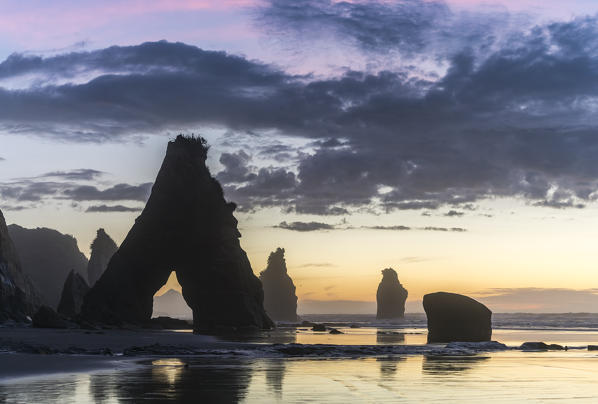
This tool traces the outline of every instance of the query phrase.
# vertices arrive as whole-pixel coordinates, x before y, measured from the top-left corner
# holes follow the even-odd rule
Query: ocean
[[[117,403],[121,402],[258,403],[283,403],[324,402],[328,403],[435,402],[475,403],[486,402],[598,402],[598,351],[588,351],[587,345],[598,344],[598,314],[518,314],[493,314],[493,339],[507,346],[480,344],[426,344],[425,315],[413,314],[398,322],[376,321],[373,316],[331,315],[302,316],[303,320],[324,322],[342,332],[338,335],[311,331],[308,327],[280,327],[276,330],[239,338],[231,336],[221,338],[228,343],[238,341],[240,349],[228,349],[204,355],[176,355],[142,356],[133,367],[11,379],[0,383],[0,401],[10,403]],[[523,351],[517,348],[526,340],[560,344],[568,349],[557,351]]]

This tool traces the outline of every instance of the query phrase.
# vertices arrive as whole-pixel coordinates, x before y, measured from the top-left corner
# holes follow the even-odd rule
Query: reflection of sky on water
[[[297,402],[304,401],[341,403],[354,402],[392,402],[398,400],[421,402],[441,398],[448,401],[477,402],[484,397],[517,401],[577,398],[598,398],[596,355],[586,351],[530,353],[507,351],[477,356],[420,356],[384,357],[360,359],[329,359],[271,358],[267,359],[195,358],[165,358],[146,361],[140,368],[87,375],[54,376],[47,379],[25,379],[19,382],[0,384],[0,402],[55,403],[101,403],[108,404],[126,401],[137,402],[206,402],[229,403]]]

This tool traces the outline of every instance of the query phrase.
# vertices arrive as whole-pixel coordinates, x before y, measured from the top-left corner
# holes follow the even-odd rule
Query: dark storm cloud
[[[269,0],[263,2],[256,17],[259,28],[266,30],[270,37],[284,38],[288,42],[303,42],[294,46],[304,46],[306,41],[311,45],[315,42],[327,39],[338,44],[354,46],[369,54],[376,53],[386,54],[390,51],[396,51],[404,55],[421,54],[425,53],[432,58],[447,55],[466,46],[488,47],[496,42],[502,30],[511,23],[515,21],[520,24],[526,20],[521,16],[511,16],[506,11],[495,8],[489,12],[454,13],[443,1],[404,0],[399,2],[361,1],[303,0],[290,1],[282,0]]]
[[[373,50],[388,50],[389,46],[398,47],[413,51],[426,45],[426,34],[451,14],[447,6],[438,2],[422,2],[414,0],[395,2],[391,4],[374,2],[338,2],[327,0],[300,0],[291,2],[283,0],[271,0],[265,2],[265,6],[260,9],[261,14],[258,18],[261,25],[279,33],[289,32],[294,35],[300,34],[312,38],[317,38],[324,32],[328,32],[346,40],[352,40],[362,47]]]
[[[101,213],[124,212],[138,212],[143,209],[139,207],[131,207],[120,205],[109,206],[107,205],[92,205],[86,209],[86,213]]]
[[[63,193],[66,197],[75,201],[118,201],[122,200],[139,201],[145,201],[148,199],[153,183],[145,183],[140,185],[118,184],[106,189],[101,190],[94,186],[87,185],[83,185],[64,190]]]
[[[580,207],[595,200],[598,187],[598,143],[595,107],[598,97],[598,25],[594,16],[568,22],[543,25],[522,33],[510,32],[508,47],[486,47],[483,54],[466,46],[446,57],[447,72],[434,81],[421,79],[401,71],[385,71],[374,74],[350,71],[333,78],[297,77],[265,64],[219,52],[205,51],[185,44],[161,42],[42,58],[14,55],[0,64],[4,79],[27,74],[64,77],[78,70],[104,72],[89,81],[56,85],[51,81],[22,90],[0,89],[0,128],[13,133],[30,133],[69,140],[102,141],[196,125],[216,125],[262,137],[300,137],[312,140],[310,152],[291,157],[292,168],[280,157],[281,165],[264,167],[252,162],[249,151],[222,155],[223,171],[217,175],[224,184],[227,198],[238,202],[243,210],[277,205],[289,211],[324,215],[343,214],[363,208],[379,212],[400,209],[463,209],[484,198],[517,197],[539,206]],[[70,189],[69,197],[106,199],[128,190],[101,191],[91,188]],[[142,200],[143,191],[132,191],[132,200]],[[31,199],[43,192],[32,190]],[[361,14],[350,12],[352,20]]]
[[[2,199],[21,202],[39,202],[45,199],[67,200],[78,201],[122,201],[126,200],[135,201],[146,201],[149,195],[152,184],[146,183],[138,185],[122,184],[118,184],[104,189],[100,189],[95,186],[89,185],[83,185],[72,182],[57,182],[26,179],[5,183],[0,183],[0,195]]]

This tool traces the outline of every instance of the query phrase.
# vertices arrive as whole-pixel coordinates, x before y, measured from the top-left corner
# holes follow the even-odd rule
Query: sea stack
[[[84,278],[78,273],[72,270],[69,274],[65,282],[57,311],[60,314],[72,318],[79,314],[82,306],[84,297],[90,289]]]
[[[37,309],[41,302],[35,288],[29,278],[23,273],[16,249],[10,237],[3,214],[0,210],[0,323],[8,321],[24,322],[27,321],[27,316],[32,316]]]
[[[110,261],[106,270],[86,296],[82,309],[83,318],[91,321],[117,325],[146,323],[150,320],[154,295],[166,282],[171,272],[175,271],[185,300],[193,312],[194,328],[196,332],[247,329],[268,329],[274,325],[263,308],[263,292],[260,280],[254,275],[246,254],[240,246],[237,222],[233,215],[236,205],[225,201],[221,185],[211,175],[205,164],[208,148],[204,139],[180,135],[168,144],[166,155],[145,208]]]
[[[397,272],[391,268],[385,268],[382,272],[383,277],[378,287],[377,294],[377,319],[394,319],[404,317],[405,309],[405,302],[409,292],[403,287],[398,278]]]
[[[492,312],[483,304],[469,297],[458,294],[441,292],[424,295],[423,304],[427,316],[428,328],[428,343],[443,342],[471,342],[490,341],[492,333],[491,320]]]
[[[14,224],[7,227],[18,253],[24,273],[28,275],[39,292],[45,304],[56,310],[60,299],[65,280],[72,268],[86,279],[87,259],[78,247],[77,241],[73,236],[64,234],[50,228],[42,228],[28,229]]]
[[[284,256],[285,250],[282,248],[278,248],[268,257],[267,268],[260,273],[260,279],[262,283],[264,291],[264,307],[268,315],[275,321],[297,321],[297,302],[296,289],[294,284],[287,272],[286,262]]]
[[[88,279],[90,287],[94,285],[101,276],[107,267],[110,259],[118,249],[116,244],[103,228],[100,228],[97,232],[96,238],[94,240],[91,245],[91,254],[87,269]]]

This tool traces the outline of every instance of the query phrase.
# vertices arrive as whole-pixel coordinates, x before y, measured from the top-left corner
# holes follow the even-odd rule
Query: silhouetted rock
[[[277,250],[271,253],[268,259],[267,268],[260,273],[260,279],[262,283],[264,292],[264,307],[270,318],[276,321],[297,321],[297,297],[295,293],[296,289],[292,280],[287,273],[286,262],[284,256],[285,250],[282,248],[277,248]]]
[[[167,152],[146,206],[117,252],[113,256],[106,270],[87,295],[82,308],[83,317],[91,321],[119,325],[128,323],[143,324],[150,320],[154,294],[167,280],[173,269],[181,285],[183,297],[193,312],[195,331],[201,331],[222,328],[236,329],[269,328],[274,325],[263,309],[263,292],[260,280],[254,275],[246,254],[240,246],[236,220],[233,215],[236,204],[225,202],[222,187],[211,175],[205,164],[208,148],[202,138],[178,136],[175,141],[169,142]]]
[[[0,210],[0,323],[7,321],[12,321],[23,322],[27,321],[27,316],[31,316],[41,303],[40,298],[32,283],[25,273],[23,273],[17,251],[10,237],[3,214]]]
[[[469,297],[452,293],[438,292],[425,295],[423,299],[423,305],[427,316],[428,328],[428,343],[461,341],[468,342],[489,341],[492,335],[491,318],[492,312],[484,305]]]
[[[387,319],[400,318],[404,317],[405,307],[405,302],[409,292],[402,286],[394,269],[390,268],[385,268],[382,272],[383,277],[378,287],[377,294],[377,319]]]
[[[329,334],[337,335],[340,334],[344,334],[343,332],[337,329],[333,328],[331,328],[329,332]]]
[[[524,342],[520,347],[521,350],[543,351],[550,350],[563,350],[566,349],[562,346],[558,344],[547,344],[543,342]]]
[[[153,312],[152,317],[169,317],[181,319],[192,319],[192,311],[186,303],[181,293],[173,289],[171,289],[159,296],[154,296],[153,301]]]
[[[118,248],[116,244],[105,231],[104,229],[100,228],[97,232],[96,238],[94,240],[91,245],[91,253],[87,268],[88,279],[90,288],[94,285],[101,276],[107,267],[110,260]]]
[[[72,270],[69,274],[65,282],[57,311],[61,315],[69,317],[75,317],[80,312],[84,297],[90,289],[85,280],[81,275]]]
[[[77,240],[73,237],[48,228],[27,229],[14,224],[8,227],[10,236],[13,240],[21,261],[24,273],[28,275],[39,292],[45,304],[55,309],[59,302],[64,282],[72,268],[86,280],[87,257],[78,249]]]
[[[588,351],[598,351],[598,345],[588,345],[587,347]]]
[[[327,329],[325,325],[321,324],[314,324],[312,328],[313,331],[322,332],[326,331]]]
[[[37,328],[57,328],[62,329],[68,327],[68,322],[51,308],[45,305],[41,306],[33,316],[33,326]]]

